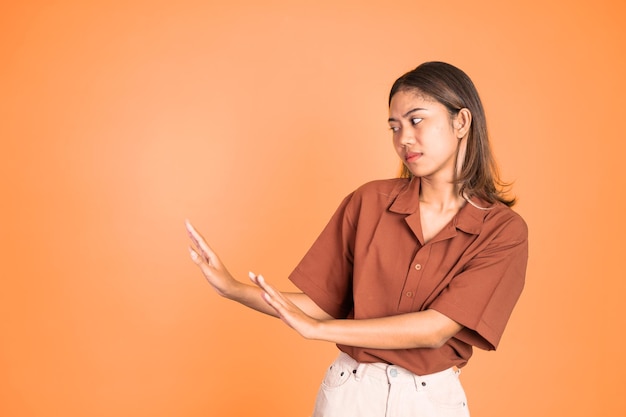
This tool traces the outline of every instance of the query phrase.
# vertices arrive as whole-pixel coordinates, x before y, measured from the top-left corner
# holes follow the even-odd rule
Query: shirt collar
[[[479,234],[482,229],[485,217],[490,210],[494,208],[494,205],[473,196],[459,211],[452,221],[456,228],[470,234]],[[397,195],[390,206],[389,211],[400,214],[410,214],[419,213],[419,201],[420,177],[413,177],[401,187]]]

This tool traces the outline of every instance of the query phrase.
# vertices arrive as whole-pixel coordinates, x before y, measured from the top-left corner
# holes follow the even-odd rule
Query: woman
[[[335,342],[341,352],[327,372],[315,403],[314,417],[381,416],[469,416],[466,397],[458,379],[459,369],[466,365],[474,348],[495,349],[523,287],[527,260],[527,227],[522,218],[510,209],[515,200],[505,197],[490,150],[483,107],[474,85],[464,72],[446,63],[428,61],[396,80],[389,96],[389,120],[394,147],[403,164],[401,178],[375,181],[365,184],[345,198],[330,221],[289,278],[302,292],[281,294],[259,275],[249,274],[254,286],[236,281],[189,222],[187,226],[193,244],[189,254],[218,294],[279,318],[306,338]]]

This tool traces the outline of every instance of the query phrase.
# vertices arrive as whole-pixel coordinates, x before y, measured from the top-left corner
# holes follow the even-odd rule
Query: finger
[[[274,296],[275,292],[273,288],[267,283],[262,275],[258,275],[256,278],[256,282],[257,281],[259,286],[267,293],[272,296]]]
[[[187,248],[189,249],[190,256],[192,260],[195,264],[200,265],[203,261],[202,259],[195,249],[191,247]]]
[[[274,289],[274,287],[267,283],[262,275],[258,275],[256,278],[257,285],[264,291],[267,296],[264,298],[269,298],[275,303],[285,308],[289,306],[289,301],[285,298],[281,292]]]
[[[285,317],[287,308],[284,303],[283,300],[278,297],[274,296],[267,292],[264,289],[261,295],[264,301],[278,313],[279,317]]]
[[[282,318],[286,317],[286,313],[285,308],[279,301],[271,297],[267,292],[263,292],[262,297],[267,304],[274,309],[280,318]]]
[[[252,272],[249,272],[249,277],[251,281],[261,289],[264,291],[266,291],[266,289],[262,286],[264,285],[268,285],[264,282],[265,281],[261,282],[262,276],[256,274]]]
[[[199,247],[200,247],[200,243],[205,241],[204,239],[201,235],[190,222],[189,220],[185,220],[186,229],[187,229],[189,236],[194,243]]]
[[[206,278],[210,280],[214,273],[214,268],[209,265],[208,261],[203,257],[194,249],[190,247],[189,250],[190,256],[192,260],[200,269],[202,273]]]
[[[249,272],[249,277],[254,284],[264,291],[263,297],[267,300],[267,297],[271,297],[267,290],[268,284],[266,283],[261,275],[257,275],[253,272]]]
[[[192,241],[197,249],[198,254],[206,258],[207,262],[209,262],[215,265],[219,262],[217,256],[200,233],[196,230],[189,220],[185,220],[186,228]]]
[[[249,276],[252,282],[260,288],[265,291],[264,284],[265,286],[267,285],[263,279],[261,275],[257,275],[254,273],[253,272],[249,272]]]

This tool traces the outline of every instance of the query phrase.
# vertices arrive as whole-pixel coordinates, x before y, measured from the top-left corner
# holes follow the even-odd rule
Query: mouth
[[[407,152],[405,156],[405,161],[411,163],[409,162],[413,162],[419,159],[423,154],[418,152]]]

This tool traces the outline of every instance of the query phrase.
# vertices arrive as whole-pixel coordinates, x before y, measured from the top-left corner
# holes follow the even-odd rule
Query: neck
[[[457,210],[465,204],[465,200],[459,195],[457,186],[450,182],[434,182],[426,178],[421,178],[420,193],[420,203],[429,206],[434,209],[443,212],[451,210]]]

